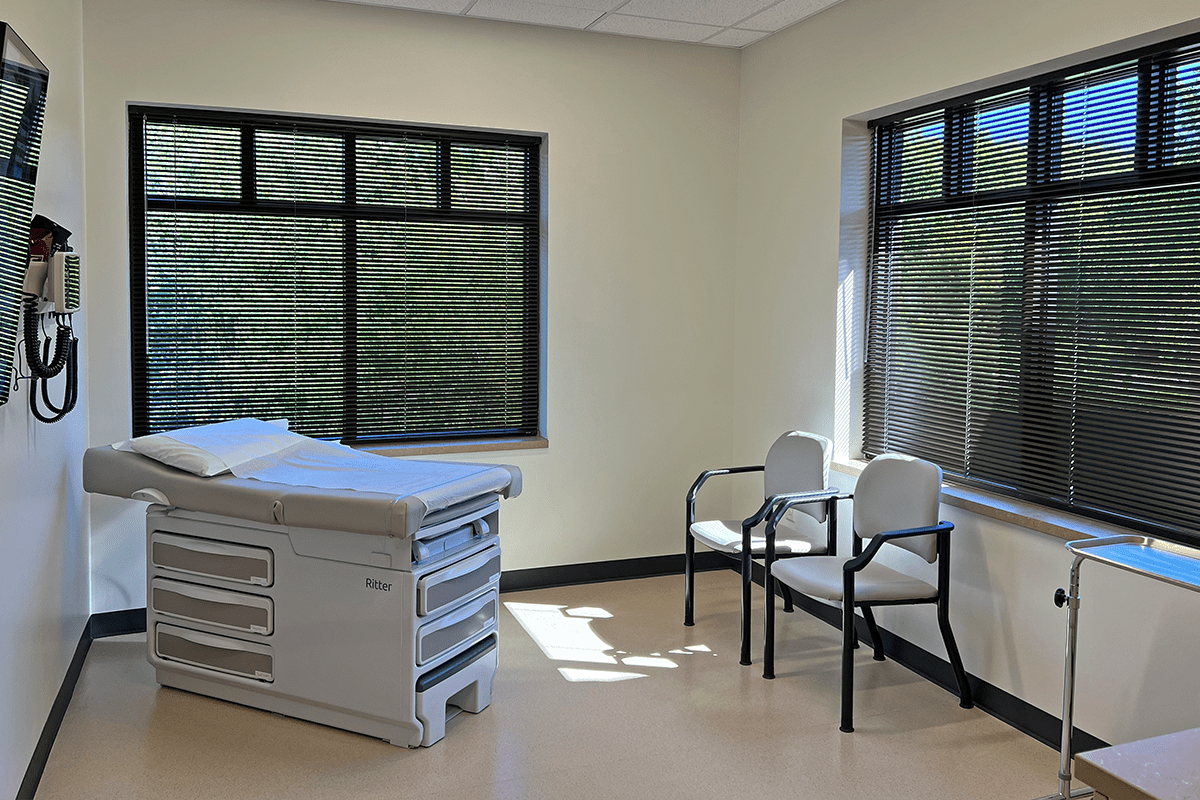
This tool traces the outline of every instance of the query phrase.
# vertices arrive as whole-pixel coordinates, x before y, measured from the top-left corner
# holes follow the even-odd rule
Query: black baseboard
[[[682,575],[684,567],[684,556],[680,554],[514,570],[501,572],[500,591],[505,592],[547,588],[669,575]],[[695,563],[697,571],[706,571],[726,568],[733,562],[722,554],[711,551],[697,553]]]
[[[93,614],[90,620],[90,634],[93,640],[107,637],[146,632],[146,608],[139,608]]]
[[[55,699],[16,796],[18,800],[32,800],[35,794],[49,757],[50,753],[83,667],[92,640],[90,619],[84,628],[65,676]]]

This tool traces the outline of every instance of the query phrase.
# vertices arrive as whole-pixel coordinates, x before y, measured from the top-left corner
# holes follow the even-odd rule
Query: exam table
[[[160,684],[376,737],[404,747],[429,746],[444,737],[447,719],[460,711],[479,712],[488,705],[497,664],[500,557],[498,515],[501,498],[519,495],[522,477],[517,467],[490,467],[491,489],[480,491],[478,481],[442,481],[433,505],[418,492],[360,491],[269,482],[230,474],[202,478],[140,454],[102,446],[86,451],[83,466],[84,489],[90,492],[151,502],[146,519],[147,651]]]

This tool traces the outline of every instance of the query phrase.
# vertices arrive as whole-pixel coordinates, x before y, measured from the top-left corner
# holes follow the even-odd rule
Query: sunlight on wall
[[[847,459],[861,457],[862,373],[864,338],[864,312],[869,236],[871,137],[866,124],[853,120],[843,120],[836,342],[834,458]]]
[[[598,619],[610,619],[613,615],[602,608],[590,607],[568,608],[562,605],[507,602],[504,605],[549,659],[557,661],[573,661],[593,664],[664,669],[678,669],[679,663],[658,652],[638,655],[615,649],[592,630],[591,623]],[[570,682],[614,682],[646,677],[645,673],[565,667],[558,670]],[[703,644],[670,651],[669,655],[696,655],[713,651]]]

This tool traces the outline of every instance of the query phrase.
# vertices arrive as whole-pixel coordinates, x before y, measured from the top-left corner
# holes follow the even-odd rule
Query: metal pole
[[[1067,631],[1063,697],[1062,730],[1060,748],[1059,793],[1038,800],[1069,800],[1073,798],[1089,797],[1093,795],[1092,789],[1086,787],[1071,792],[1071,775],[1074,688],[1077,658],[1079,591],[1080,570],[1084,557],[1080,555],[1074,559],[1071,571],[1069,589],[1066,599],[1067,611]]]

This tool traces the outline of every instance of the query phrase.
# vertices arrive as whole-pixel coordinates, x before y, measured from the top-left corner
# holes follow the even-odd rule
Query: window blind
[[[872,123],[875,153],[864,394],[864,451],[869,457],[892,450],[934,460],[955,480],[1169,536],[1200,539],[1200,48],[1193,39],[1142,52]]]
[[[243,416],[287,418],[298,433],[356,443],[531,435],[539,433],[541,216],[540,137],[249,114],[135,107],[130,109],[131,284],[133,427],[135,436]]]

